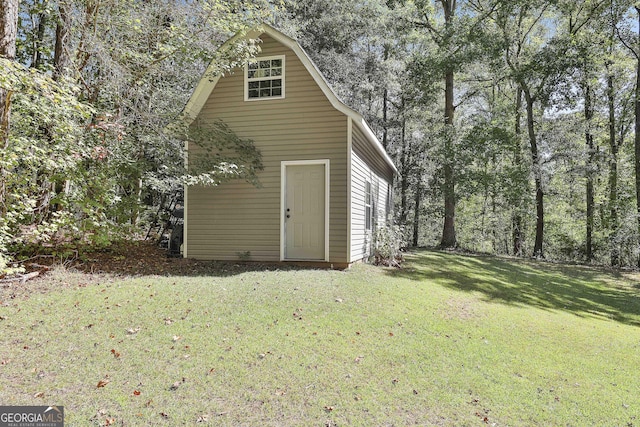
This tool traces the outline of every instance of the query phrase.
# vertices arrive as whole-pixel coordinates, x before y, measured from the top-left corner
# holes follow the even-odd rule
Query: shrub
[[[405,243],[403,237],[404,232],[403,227],[393,224],[391,225],[384,225],[377,228],[374,232],[374,264],[379,265],[394,266],[399,267],[400,263],[403,259],[402,251],[401,250]]]

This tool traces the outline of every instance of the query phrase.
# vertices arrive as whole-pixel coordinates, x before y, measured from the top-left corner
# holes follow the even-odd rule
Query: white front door
[[[283,170],[284,188],[285,194],[283,198],[284,218],[284,259],[291,260],[325,260],[326,214],[326,179],[327,169],[325,163],[312,163],[314,164],[284,165]]]

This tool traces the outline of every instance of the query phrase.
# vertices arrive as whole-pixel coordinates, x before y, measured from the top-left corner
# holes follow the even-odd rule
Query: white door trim
[[[324,231],[325,234],[324,239],[324,260],[317,260],[329,262],[329,228],[330,198],[330,159],[319,159],[317,160],[281,161],[281,192],[280,227],[280,261],[286,261],[285,253],[286,239],[285,231],[286,211],[286,170],[287,166],[320,165],[324,165],[325,173],[325,207],[324,220],[325,218]]]

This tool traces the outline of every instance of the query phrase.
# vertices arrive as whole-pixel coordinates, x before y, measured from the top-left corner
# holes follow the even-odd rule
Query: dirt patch
[[[207,266],[200,262],[193,260],[189,260],[178,257],[169,257],[167,251],[150,241],[136,241],[116,244],[104,250],[88,252],[80,255],[69,263],[70,267],[86,273],[102,273],[131,276],[150,275],[171,275],[194,274]]]
[[[132,277],[152,275],[169,276],[226,276],[238,274],[246,271],[279,270],[297,269],[297,266],[246,261],[230,261],[226,262],[194,260],[173,256],[169,256],[167,251],[159,247],[155,242],[147,241],[133,241],[117,243],[105,249],[97,250],[86,249],[81,248],[65,251],[68,255],[64,257],[39,254],[23,261],[22,265],[26,268],[26,273],[19,276],[10,285],[19,285],[50,277],[53,270],[57,268],[61,268],[66,271],[92,275],[128,276]],[[28,281],[19,279],[34,272],[41,273],[34,278],[28,277]],[[13,280],[10,278],[0,278],[6,280]],[[9,283],[5,285],[0,287],[9,287]]]

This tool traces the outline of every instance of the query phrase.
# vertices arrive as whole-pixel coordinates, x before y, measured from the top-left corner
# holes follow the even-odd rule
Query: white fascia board
[[[178,120],[190,125],[197,117],[207,101],[213,90],[222,76],[220,73],[214,75],[215,66],[213,60],[207,68],[179,117]],[[258,27],[245,33],[241,32],[225,42],[217,51],[223,51],[231,47],[234,43],[243,38],[249,40],[256,39],[264,32],[262,27]]]
[[[401,175],[393,162],[391,158],[384,148],[382,144],[375,135],[362,116],[358,113],[352,110],[351,111],[354,115],[353,119],[356,124],[361,130],[378,153],[392,169],[395,175]]]
[[[206,76],[210,71],[208,68],[204,76],[200,81],[189,100],[185,106],[180,116],[180,119],[189,125],[196,119],[221,76],[219,74],[210,80]]]

